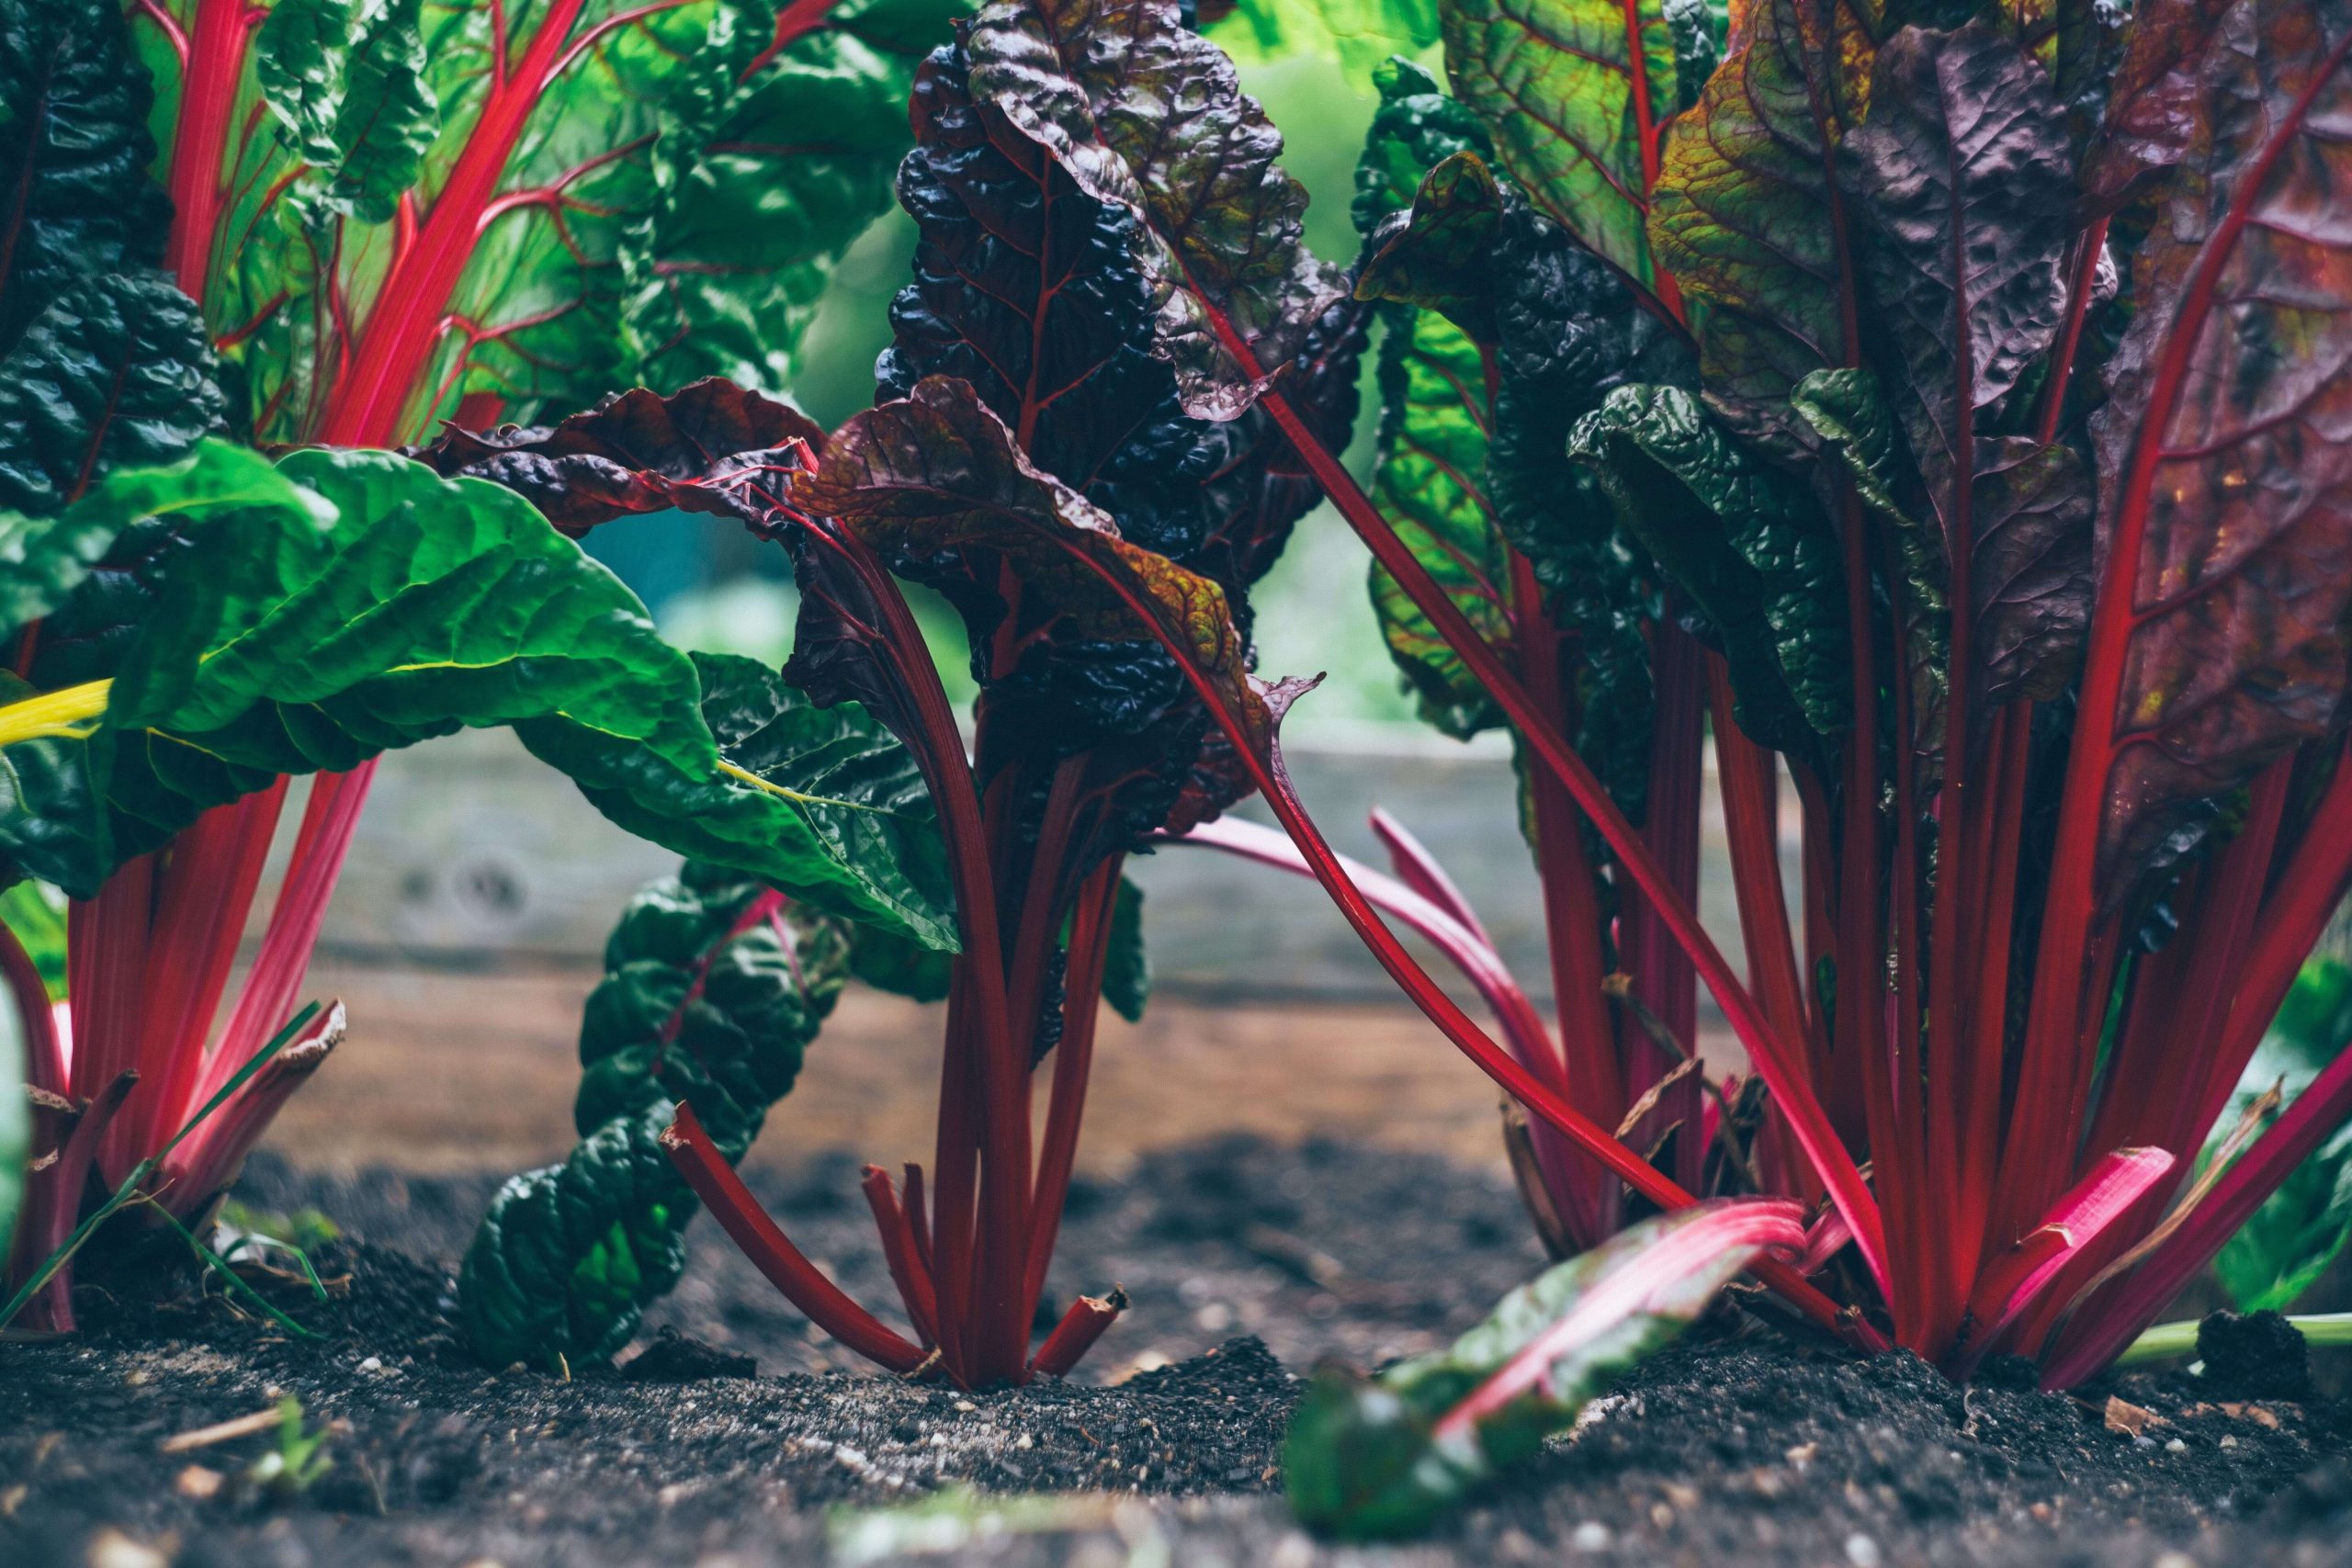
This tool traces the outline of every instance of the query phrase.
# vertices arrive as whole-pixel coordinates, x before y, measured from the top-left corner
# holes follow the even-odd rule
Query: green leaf
[[[1120,1016],[1130,1022],[1140,1022],[1149,998],[1153,976],[1142,931],[1144,893],[1131,879],[1123,876],[1114,897],[1102,989],[1102,999]]]
[[[418,182],[426,152],[438,131],[438,100],[427,76],[425,48],[419,23],[423,0],[389,0],[371,16],[364,16],[351,45],[333,127],[333,141],[338,154],[327,189],[327,200],[368,224],[381,224],[391,219],[401,197]]]
[[[1795,1204],[1776,1201],[1715,1202],[1643,1222],[1505,1296],[1489,1317],[1445,1350],[1409,1359],[1368,1380],[1338,1369],[1319,1371],[1294,1418],[1283,1453],[1292,1506],[1308,1527],[1357,1539],[1416,1533],[1502,1471],[1530,1458],[1620,1374],[1679,1335],[1764,1246],[1802,1243]]]
[[[1385,60],[1372,74],[1380,98],[1357,168],[1351,219],[1360,234],[1369,238],[1389,214],[1408,209],[1430,170],[1454,153],[1468,151],[1491,156],[1491,144],[1475,112],[1445,94],[1436,77],[1406,59]]]
[[[1619,518],[1704,615],[1724,644],[1743,728],[1763,745],[1804,755],[1846,723],[1849,684],[1840,565],[1837,542],[1809,496],[1727,435],[1695,396],[1677,388],[1623,388],[1578,424],[1569,440],[1572,456],[1593,468],[1617,507]]]
[[[58,512],[117,468],[167,463],[183,457],[200,437],[221,427],[225,400],[214,378],[214,360],[194,304],[157,272],[107,274],[81,279],[52,299],[0,362],[0,507],[38,517]],[[28,553],[59,559],[83,555],[94,541],[85,538],[28,547]],[[47,592],[72,585],[51,569]]]
[[[854,702],[823,708],[753,659],[698,652],[690,656],[701,688],[700,717],[732,773],[673,764],[637,743],[579,727],[526,726],[520,732],[533,752],[571,775],[593,804],[622,827],[700,860],[738,867],[818,909],[877,925],[934,951],[953,951],[956,944],[944,855],[931,799],[914,758],[888,730]]]
[[[850,975],[876,989],[926,1003],[945,999],[951,987],[953,954],[929,949],[886,930],[867,925],[851,926]]]
[[[10,348],[51,299],[96,276],[160,262],[171,216],[168,203],[147,172],[156,154],[145,123],[153,98],[152,85],[131,58],[122,8],[111,0],[6,0],[0,6],[0,190],[10,194],[0,209],[0,349]]]
[[[313,164],[331,168],[342,156],[334,132],[343,95],[352,22],[350,0],[277,0],[254,37],[254,73],[264,104],[294,138],[303,158]]]
[[[1463,150],[1432,167],[1416,191],[1408,220],[1389,223],[1372,237],[1356,287],[1357,296],[1440,311],[1476,343],[1491,345],[1501,336],[1496,311],[1502,293],[1493,274],[1509,216],[1519,204],[1502,189],[1478,153]]]
[[[34,962],[51,1002],[66,999],[66,908],[64,897],[55,889],[35,881],[17,882],[0,893],[0,923],[5,925]]]
[[[2326,1272],[2352,1238],[2352,1136],[2341,1132],[2300,1164],[2222,1247],[2213,1261],[2215,1274],[2237,1312],[2286,1311]]]
[[[630,901],[606,945],[605,976],[584,1006],[580,1047],[584,1069],[573,1115],[583,1140],[563,1165],[517,1176],[492,1201],[459,1274],[460,1320],[473,1351],[489,1365],[603,1359],[628,1342],[645,1307],[673,1286],[684,1262],[683,1234],[697,1205],[657,1143],[675,1100],[687,1100],[729,1160],[741,1160],[772,1107],[787,1094],[842,987],[849,945],[840,923],[785,903],[739,874],[689,863],[681,876],[650,884]]]
[[[710,76],[678,96],[654,150],[655,205],[622,248],[634,380],[666,389],[711,375],[776,393],[788,389],[800,342],[842,254],[892,203],[892,178],[909,142],[907,102],[915,66],[969,7],[963,0],[855,0],[831,8],[824,28],[809,32],[747,76]]]
[[[1422,53],[1436,43],[1440,36],[1438,0],[1238,0],[1228,14],[1209,24],[1208,35],[1242,65],[1279,62],[1311,54],[1336,60],[1351,79],[1379,66],[1391,55]]]
[[[1457,96],[1479,114],[1492,136],[1498,162],[1538,209],[1645,289],[1658,286],[1645,230],[1655,152],[1645,154],[1644,139],[1654,138],[1677,103],[1677,62],[1673,34],[1657,8],[1614,0],[1443,0],[1442,11],[1447,66]]]

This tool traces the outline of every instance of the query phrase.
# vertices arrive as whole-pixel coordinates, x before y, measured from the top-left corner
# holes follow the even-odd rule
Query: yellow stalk
[[[0,706],[0,747],[43,738],[61,736],[80,739],[90,734],[107,707],[112,682],[107,678],[46,693]]]

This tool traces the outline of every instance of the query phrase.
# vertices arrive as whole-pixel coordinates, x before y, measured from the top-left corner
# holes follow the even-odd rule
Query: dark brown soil
[[[243,1194],[261,1207],[322,1206],[348,1231],[319,1261],[348,1292],[325,1306],[285,1298],[318,1340],[235,1313],[191,1276],[156,1303],[85,1290],[81,1340],[0,1346],[0,1562],[15,1568],[424,1564],[764,1566],[953,1559],[1011,1564],[1307,1564],[1343,1557],[1298,1535],[1278,1498],[1277,1449],[1300,1371],[1326,1353],[1367,1364],[1441,1342],[1537,1264],[1510,1196],[1492,1177],[1390,1151],[1229,1142],[1148,1156],[1123,1180],[1083,1186],[1064,1232],[1062,1291],[1124,1284],[1136,1305],[1100,1346],[1087,1380],[973,1396],[846,1371],[711,1229],[698,1229],[688,1281],[657,1316],[641,1359],[561,1378],[471,1365],[448,1333],[449,1268],[492,1183],[382,1173],[338,1183],[258,1163]],[[1613,1562],[1817,1565],[2352,1563],[2352,1415],[2292,1381],[2291,1349],[2256,1327],[2209,1348],[2212,1371],[2132,1377],[2085,1400],[2041,1394],[2005,1366],[1962,1392],[1908,1357],[1866,1362],[1751,1325],[1655,1359],[1543,1458],[1421,1544],[1374,1559],[1404,1562]],[[799,1241],[856,1294],[888,1294],[847,1162],[826,1159],[756,1182]],[[264,1433],[166,1454],[165,1438],[264,1409],[287,1393],[334,1428],[331,1472],[294,1497],[255,1494],[243,1476],[275,1441]]]

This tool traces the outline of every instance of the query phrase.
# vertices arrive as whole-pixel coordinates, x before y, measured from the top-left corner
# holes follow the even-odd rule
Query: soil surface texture
[[[1996,1363],[1965,1391],[1905,1355],[1868,1360],[1733,1318],[1639,1368],[1578,1429],[1419,1543],[1366,1549],[1310,1540],[1280,1501],[1279,1441],[1303,1373],[1323,1355],[1368,1365],[1443,1343],[1541,1263],[1510,1190],[1495,1175],[1382,1148],[1228,1140],[1159,1152],[1074,1190],[1052,1294],[1123,1285],[1135,1304],[1072,1381],[971,1395],[852,1370],[703,1221],[687,1278],[619,1366],[555,1374],[473,1364],[451,1333],[452,1267],[496,1180],[375,1171],[331,1179],[257,1158],[239,1195],[261,1210],[322,1209],[345,1232],[316,1254],[335,1297],[273,1296],[319,1337],[296,1339],[190,1272],[138,1296],[101,1280],[77,1298],[86,1332],[72,1341],[0,1343],[0,1563],[19,1568],[368,1568],[379,1564],[570,1568],[907,1562],[1309,1568],[1317,1563],[2023,1564],[2352,1564],[2352,1409],[2308,1387],[2290,1342],[2250,1329],[2208,1351],[2209,1372],[2137,1373],[2076,1397],[2039,1393],[2025,1368]],[[869,1303],[891,1299],[850,1161],[818,1157],[752,1180],[802,1247]],[[261,1415],[292,1396],[333,1465],[300,1487],[268,1479],[281,1439]]]

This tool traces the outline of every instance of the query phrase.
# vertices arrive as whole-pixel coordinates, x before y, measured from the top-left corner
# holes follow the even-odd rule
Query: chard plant
[[[258,616],[316,584],[254,576],[251,558],[205,544],[240,532],[195,521],[225,506],[222,457],[96,502],[110,472],[179,459],[212,433],[263,446],[387,446],[424,434],[442,415],[580,401],[619,378],[678,385],[710,369],[779,385],[831,263],[888,202],[907,74],[955,7],[939,0],[817,0],[784,9],[728,0],[421,7],[412,0],[113,5],[107,0],[9,0],[0,10],[0,173],[19,195],[0,231],[1,501],[20,547],[7,644],[16,678],[47,702],[10,739],[99,722],[133,687],[108,688],[156,604],[194,571]],[[364,801],[377,751],[450,724],[510,717],[489,690],[394,727],[285,737],[286,773],[317,771],[254,967],[232,1000],[228,980],[288,795],[285,779],[198,751],[156,762],[168,804],[46,798],[38,788],[11,800],[13,870],[69,892],[68,1008],[38,1005],[19,952],[2,953],[36,1039],[33,1079],[58,1099],[48,1152],[99,1107],[96,1170],[126,1169],[288,1017]],[[485,571],[472,500],[417,504],[392,487],[356,511],[345,497],[306,503],[354,528],[399,509],[419,536],[405,576],[378,582],[379,626],[469,614],[465,575]],[[589,613],[643,617],[565,545],[550,568]],[[234,1159],[180,1174],[175,1204],[212,1193]],[[199,1140],[241,1154],[271,1109],[254,1100],[254,1124]],[[57,1172],[55,1212],[74,1212],[83,1195]],[[110,755],[76,783],[119,787]],[[64,1326],[70,1281],[40,1309]],[[319,1055],[290,1049],[272,1080]],[[646,738],[634,722],[613,733],[617,747]]]
[[[1429,695],[1510,723],[1525,767],[1553,923],[1561,1037],[1517,1068],[1436,998],[1415,998],[1589,1163],[1555,1188],[1572,1200],[1604,1170],[1653,1204],[1688,1203],[1687,1117],[1657,1169],[1598,1132],[1626,1108],[1623,1020],[1596,1021],[1590,958],[1686,1052],[1683,973],[1711,989],[1770,1100],[1758,1160],[1763,1185],[1822,1206],[1803,1265],[1844,1299],[1849,1335],[1905,1344],[1962,1375],[1990,1350],[2026,1352],[2062,1387],[2101,1369],[2352,1110],[2352,1056],[2335,1052],[2288,1112],[2194,1173],[2195,1156],[2352,874],[2340,620],[2352,583],[2331,541],[2345,252],[2326,223],[2352,20],[2341,5],[2149,5],[2126,22],[2087,6],[2039,14],[1760,4],[1722,37],[1699,8],[1586,15],[1573,3],[1500,10],[1467,2],[1443,8],[1453,104],[1394,73],[1388,113],[1414,123],[1389,168],[1430,161],[1408,210],[1379,227],[1358,290],[1420,313],[1392,403],[1386,506],[1302,437],[1300,454],[1379,559],[1392,633]],[[1747,966],[1742,980],[1697,924],[1687,880],[1688,784],[1702,718],[1715,736]],[[1798,919],[1783,914],[1772,792],[1785,769],[1805,820]],[[1419,484],[1409,465],[1467,425],[1486,461]],[[1422,316],[1453,328],[1453,376],[1420,354]],[[1542,793],[1556,784],[1583,822],[1545,832]],[[1559,368],[1566,393],[1517,400],[1522,377]],[[1615,728],[1632,680],[1647,735]],[[1569,330],[1531,338],[1544,310],[1566,309]],[[1280,380],[1261,400],[1285,421]]]
[[[1032,1340],[1076,1153],[1101,999],[1133,1014],[1143,1000],[1138,897],[1121,879],[1122,862],[1159,829],[1203,820],[1252,784],[1193,676],[1204,657],[1233,690],[1245,690],[1247,594],[1316,495],[1284,437],[1213,364],[1190,371],[1156,354],[1155,321],[1193,307],[1142,251],[1147,231],[1023,129],[1039,94],[1023,83],[1054,21],[1027,6],[987,10],[919,72],[900,197],[920,227],[915,279],[897,299],[879,405],[827,435],[804,423],[786,439],[732,446],[641,392],[549,428],[451,433],[424,455],[441,468],[512,485],[565,529],[669,507],[730,517],[790,550],[803,598],[794,655],[781,675],[746,666],[761,694],[706,697],[706,714],[735,755],[826,715],[852,715],[869,778],[896,795],[910,768],[929,805],[922,833],[868,840],[876,864],[940,888],[956,913],[952,960],[861,930],[851,936],[852,970],[870,982],[947,1003],[934,1158],[864,1182],[910,1332],[901,1333],[828,1281],[763,1212],[731,1168],[745,1139],[722,1097],[684,1083],[664,1143],[694,1193],[797,1307],[851,1349],[899,1372],[936,1373],[967,1388],[1069,1371],[1125,1305],[1118,1292],[1075,1298],[1041,1342]],[[1352,416],[1363,314],[1298,242],[1304,195],[1272,163],[1281,143],[1216,49],[1179,24],[1173,6],[1127,11],[1147,43],[1104,92],[1189,80],[1207,97],[1195,139],[1168,150],[1185,179],[1213,179],[1220,204],[1202,220],[1255,245],[1266,288],[1254,341],[1283,367],[1323,438],[1341,439]],[[901,578],[936,590],[966,620],[978,687],[969,750],[899,587]],[[765,778],[779,790],[811,793],[810,763],[782,747]],[[763,823],[712,817],[714,839],[764,832]],[[823,788],[845,795],[846,769]]]

